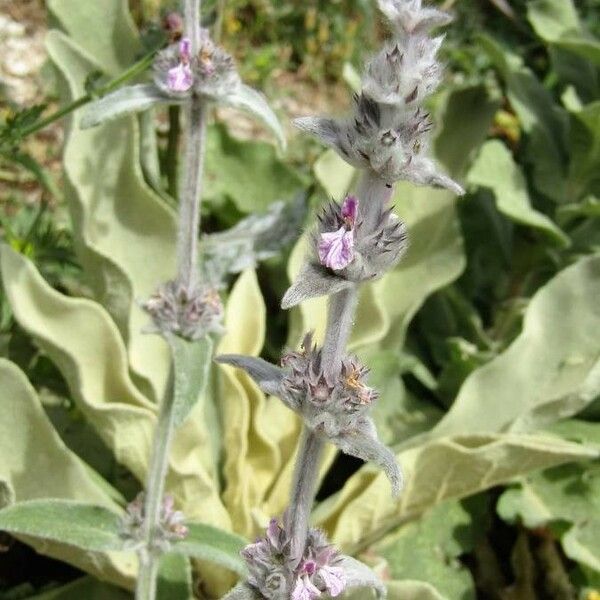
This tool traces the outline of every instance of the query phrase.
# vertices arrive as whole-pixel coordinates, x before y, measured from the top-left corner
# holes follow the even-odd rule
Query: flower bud
[[[199,339],[212,332],[222,332],[221,324],[224,311],[219,295],[216,289],[208,285],[199,285],[191,289],[186,288],[175,281],[170,281],[159,288],[157,292],[141,306],[151,315],[154,325],[154,331],[169,332],[191,340]]]

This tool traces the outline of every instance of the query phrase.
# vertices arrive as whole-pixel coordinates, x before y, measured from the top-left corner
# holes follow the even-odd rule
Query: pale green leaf
[[[506,146],[498,140],[491,140],[484,144],[476,160],[468,173],[468,182],[472,185],[483,187],[491,190],[495,197],[498,210],[517,223],[522,225],[540,230],[558,244],[566,247],[569,243],[569,239],[554,223],[551,219],[531,206],[525,177]]]
[[[392,580],[416,580],[431,584],[438,590],[443,590],[445,596],[452,600],[466,600],[475,598],[475,586],[470,572],[459,562],[458,557],[472,549],[475,531],[481,524],[474,521],[472,515],[459,502],[446,502],[434,507],[419,519],[403,526],[396,532],[383,539],[374,546],[372,552],[385,559]]]
[[[16,501],[23,502],[47,496],[98,505],[114,511],[119,510],[110,497],[91,475],[91,470],[73,453],[67,448],[52,426],[34,390],[23,373],[11,362],[0,359],[0,408],[4,417],[0,422],[0,478],[11,486]],[[66,561],[84,570],[123,585],[132,579],[135,567],[134,557],[120,554],[93,554],[67,546],[35,538],[26,538],[26,542],[40,552]]]
[[[167,381],[170,361],[168,347],[159,336],[150,336],[141,332],[148,324],[148,317],[137,303],[154,293],[159,284],[172,278],[175,271],[175,251],[176,229],[175,215],[145,182],[140,164],[138,126],[135,117],[124,118],[87,130],[79,129],[80,111],[75,111],[66,137],[63,161],[67,183],[67,197],[76,235],[76,248],[78,256],[90,281],[95,297],[110,313],[126,341],[129,359],[137,384],[149,398],[156,401],[163,396]],[[63,100],[68,102],[84,94],[83,83],[90,72],[102,66],[83,54],[81,49],[73,41],[57,31],[50,31],[46,41],[48,52],[61,76]],[[153,267],[148,269],[149,256]]]
[[[315,177],[330,198],[340,201],[349,190],[356,172],[354,168],[345,161],[333,149],[328,149],[321,155],[313,165],[313,169]]]
[[[6,246],[0,246],[0,261],[3,286],[14,313],[15,318],[59,368],[64,376],[79,407],[114,454],[117,460],[131,469],[133,473],[144,480],[155,417],[154,407],[135,387],[129,375],[126,353],[116,327],[102,307],[90,300],[65,297],[52,289],[42,278],[32,263]]]
[[[550,526],[554,523],[561,523],[568,527],[561,537],[564,551],[569,558],[582,563],[595,570],[600,571],[600,520],[597,516],[600,510],[600,468],[596,463],[559,466],[538,474],[531,475],[520,481],[518,486],[503,493],[498,502],[497,509],[500,516],[511,523],[519,521],[529,528]],[[594,424],[597,430],[599,424]]]
[[[211,203],[221,204],[230,199],[242,213],[254,213],[265,210],[274,201],[291,196],[303,186],[303,181],[295,171],[278,159],[274,147],[269,143],[250,141],[243,141],[233,138],[222,125],[216,125],[208,128],[204,189],[204,198]]]
[[[447,600],[447,596],[443,595],[431,585],[426,582],[406,580],[397,582],[394,581],[388,584],[388,600]]]
[[[271,131],[275,136],[281,148],[285,150],[286,144],[285,135],[277,117],[269,105],[266,99],[261,93],[246,85],[242,84],[234,94],[229,96],[224,100],[226,104],[249,112],[260,119]]]
[[[465,434],[426,442],[398,454],[398,460],[406,475],[406,484],[398,503],[391,498],[385,475],[364,468],[348,480],[341,491],[317,508],[314,516],[316,522],[330,532],[333,541],[351,554],[372,544],[400,525],[417,517],[425,511],[447,499],[459,499],[490,488],[532,471],[572,461],[599,456],[597,451],[549,436],[516,434]]]
[[[443,126],[436,137],[434,146],[436,157],[455,178],[464,174],[465,169],[473,158],[473,154],[486,139],[490,125],[500,104],[499,100],[491,98],[484,85],[462,87],[452,90],[448,95],[438,118]]]
[[[181,554],[171,553],[167,553],[161,557],[159,571],[157,579],[157,586],[156,595],[157,599],[180,600],[194,600],[192,573],[191,566],[189,559]]]
[[[169,335],[168,341],[172,351],[174,374],[174,395],[173,418],[176,427],[182,424],[205,391],[208,383],[209,371],[212,359],[212,341],[208,336],[192,342],[177,336]]]
[[[591,332],[600,331],[600,255],[581,259],[562,271],[536,293],[531,301],[525,315],[522,332],[506,351],[484,366],[476,370],[466,379],[451,409],[430,435],[435,437],[462,433],[503,431],[508,429],[529,431],[575,413],[584,408],[600,391],[599,363],[600,357],[600,338]]]
[[[25,535],[67,544],[89,551],[125,550],[125,542],[120,536],[120,515],[106,508],[74,501],[55,499],[23,501],[0,510],[0,530],[16,535]]]
[[[268,490],[272,487],[281,463],[279,449],[269,434],[266,398],[255,382],[242,371],[223,364],[219,368],[221,372],[218,408],[224,425],[223,440],[225,455],[223,470],[225,481],[223,497],[236,532],[249,538],[255,537],[263,526],[256,519],[257,509],[262,503]],[[246,270],[237,280],[231,292],[226,308],[225,325],[226,333],[221,340],[216,354],[241,354],[255,357],[261,352],[264,341],[266,322],[266,310],[254,270]]]
[[[76,0],[49,0],[48,6],[52,15],[67,33],[83,50],[88,56],[93,58],[107,75],[116,76],[133,63],[141,49],[141,45],[126,0],[104,0],[100,3],[87,3]]]
[[[153,84],[139,84],[121,88],[87,105],[84,109],[79,124],[82,129],[90,128],[121,117],[144,111],[159,104],[172,104],[177,102],[167,96]]]
[[[239,553],[248,543],[246,539],[211,526],[204,524],[187,522],[188,534],[183,540],[174,544],[172,551],[180,553],[191,557],[218,564],[231,570],[243,576],[247,575],[245,564]]]

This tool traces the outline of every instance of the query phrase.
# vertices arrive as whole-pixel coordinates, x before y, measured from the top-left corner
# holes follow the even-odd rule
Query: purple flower
[[[193,84],[193,74],[190,66],[191,54],[191,41],[187,38],[183,38],[179,44],[179,56],[180,60],[179,64],[169,70],[167,77],[167,84],[170,90],[177,92],[184,92],[189,90]]]
[[[327,590],[332,597],[335,597],[341,594],[346,588],[346,576],[343,568],[334,566],[325,565],[319,569],[318,574]]]
[[[176,92],[184,92],[190,89],[193,83],[193,77],[191,69],[189,65],[180,63],[175,67],[171,68],[168,72],[168,77],[167,81],[169,89]]]
[[[313,600],[321,596],[321,592],[311,581],[308,574],[305,574],[297,580],[297,582],[292,594],[292,600]]]
[[[341,212],[342,218],[348,223],[351,228],[353,228],[356,222],[358,211],[359,204],[359,200],[354,196],[347,196],[344,200],[342,205]]]
[[[318,244],[318,253],[321,264],[333,270],[341,270],[351,263],[354,257],[354,235],[352,229],[348,230],[343,225],[340,229],[334,232],[328,232],[320,234],[320,238]]]

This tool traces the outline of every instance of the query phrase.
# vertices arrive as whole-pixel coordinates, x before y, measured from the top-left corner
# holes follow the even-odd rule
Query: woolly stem
[[[142,532],[145,542],[145,546],[140,553],[139,570],[135,596],[136,600],[154,600],[156,596],[156,581],[160,556],[154,547],[154,536],[160,526],[161,511],[166,477],[168,469],[169,450],[173,432],[174,413],[173,409],[174,401],[173,381],[171,377],[160,411],[154,437],[144,500],[144,519]]]
[[[319,467],[325,442],[321,437],[304,426],[297,459],[291,493],[290,504],[287,514],[287,526],[291,541],[291,557],[295,564],[300,561],[304,553],[308,531],[310,514],[314,500],[318,478]]]
[[[192,97],[185,107],[185,150],[184,179],[181,190],[179,217],[177,283],[188,290],[193,289],[197,279],[197,258],[202,178],[205,147],[206,109],[200,98]],[[139,571],[136,587],[135,600],[155,600],[160,556],[154,539],[161,526],[161,513],[174,425],[174,385],[172,366],[168,390],[162,403],[154,436],[144,502],[144,521],[142,530],[145,546],[140,552]],[[191,41],[192,53],[198,52],[200,44],[200,0],[185,0],[184,8],[186,32]]]
[[[179,215],[178,250],[178,283],[186,289],[191,290],[196,282],[197,276],[198,232],[200,221],[200,204],[202,189],[202,179],[205,150],[206,124],[206,108],[200,99],[192,98],[185,108],[186,121],[185,126],[186,141],[184,171],[185,180],[182,184]]]

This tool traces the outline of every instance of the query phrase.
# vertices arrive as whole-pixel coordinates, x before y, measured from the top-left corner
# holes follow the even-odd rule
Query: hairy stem
[[[181,191],[179,219],[178,248],[178,283],[187,289],[192,289],[197,280],[198,233],[200,221],[200,202],[202,191],[202,180],[205,146],[206,122],[206,113],[205,106],[200,99],[193,98],[185,108],[186,118],[186,133],[185,163],[184,167],[185,179]]]
[[[299,562],[303,556],[307,538],[310,514],[314,500],[318,478],[319,467],[325,442],[321,437],[304,426],[297,459],[291,493],[290,504],[287,515],[287,526],[291,540],[291,556],[295,562]]]
[[[201,191],[205,144],[206,110],[202,101],[193,96],[185,107],[185,152],[184,179],[181,191],[179,216],[177,282],[187,289],[192,289],[197,280],[197,254]],[[145,516],[143,533],[146,544],[140,555],[140,567],[136,588],[136,600],[156,600],[156,583],[160,554],[155,548],[154,537],[161,525],[161,512],[171,444],[174,426],[174,382],[172,365],[168,392],[162,404],[154,437],[152,453],[146,488],[144,511]],[[184,11],[186,22],[186,33],[191,41],[193,54],[199,50],[200,42],[200,0],[185,0]]]
[[[160,555],[155,551],[153,542],[155,534],[160,525],[161,511],[166,477],[168,469],[169,451],[172,437],[174,414],[173,410],[174,396],[174,382],[171,376],[165,397],[162,403],[153,440],[153,445],[144,500],[144,513],[143,534],[146,544],[140,553],[140,561],[138,578],[136,584],[135,600],[154,600],[156,596],[156,580]]]

